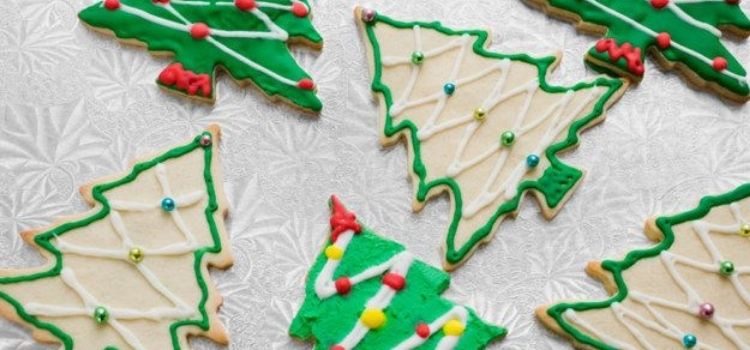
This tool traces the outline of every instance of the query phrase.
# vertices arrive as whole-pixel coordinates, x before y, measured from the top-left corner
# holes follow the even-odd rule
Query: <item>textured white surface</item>
[[[383,150],[377,140],[376,119],[380,117],[369,91],[369,77],[362,44],[351,15],[355,0],[319,0],[313,3],[314,20],[326,40],[322,53],[296,48],[295,54],[317,82],[326,108],[319,119],[307,117],[288,107],[269,103],[258,91],[239,89],[225,77],[219,77],[219,99],[214,107],[192,103],[159,91],[153,81],[169,60],[153,58],[143,50],[127,47],[82,27],[75,14],[90,0],[0,0],[0,256],[0,266],[23,266],[41,262],[38,255],[22,244],[17,232],[48,224],[54,217],[84,210],[77,186],[97,177],[124,170],[130,158],[171,145],[196,133],[209,123],[221,123],[224,132],[223,153],[226,187],[232,206],[229,228],[237,260],[233,270],[212,273],[226,299],[221,315],[232,334],[232,349],[310,349],[286,336],[287,325],[302,300],[305,274],[327,235],[327,197],[334,192],[369,226],[406,244],[419,258],[435,264],[449,214],[447,197],[432,202],[419,215],[410,213],[411,194],[403,145]],[[554,300],[604,297],[604,291],[583,272],[587,261],[618,256],[627,250],[647,244],[640,231],[646,217],[691,209],[703,195],[728,191],[750,177],[750,106],[728,105],[712,95],[687,88],[675,74],[664,73],[648,61],[646,81],[628,93],[612,109],[606,122],[584,134],[581,147],[564,158],[566,162],[588,171],[581,187],[554,221],[543,220],[534,201],[527,201],[518,219],[505,222],[498,236],[454,274],[449,296],[475,307],[483,317],[509,327],[510,335],[493,349],[564,349],[570,346],[545,330],[533,318],[534,307]],[[560,49],[566,55],[552,82],[569,83],[594,75],[582,64],[582,56],[597,38],[578,34],[568,24],[551,19],[516,0],[396,0],[363,2],[393,17],[403,19],[441,20],[447,25],[465,28],[491,28],[496,49],[541,55]],[[0,350],[40,348],[23,329],[0,320]],[[750,65],[750,45],[729,41],[731,51]],[[196,349],[216,349],[212,343],[195,339]]]

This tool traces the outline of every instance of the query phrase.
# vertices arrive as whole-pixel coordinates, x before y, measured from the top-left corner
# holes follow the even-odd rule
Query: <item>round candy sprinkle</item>
[[[352,285],[350,279],[346,277],[339,277],[334,283],[337,293],[341,295],[345,295],[347,294],[351,291]]]
[[[142,262],[144,259],[145,255],[142,249],[140,248],[135,247],[129,250],[128,257],[132,262],[137,264],[138,263]]]
[[[710,303],[704,303],[700,304],[698,313],[699,317],[704,318],[702,319],[707,319],[711,318],[714,314],[715,310],[714,306]]]
[[[255,0],[235,0],[235,6],[239,9],[243,11],[248,11],[252,10],[256,8],[256,4]]]
[[[211,145],[212,143],[212,137],[210,133],[206,132],[204,132],[201,136],[199,140],[199,144],[203,147],[207,147]]]
[[[535,154],[531,154],[529,155],[528,155],[526,160],[528,168],[535,168],[540,162],[540,157]]]
[[[106,308],[99,306],[94,309],[93,317],[95,321],[99,324],[103,324],[107,322],[109,318],[109,313]]]
[[[501,134],[501,142],[503,146],[508,147],[512,145],[515,141],[515,134],[510,131],[506,131]]]
[[[163,210],[168,212],[172,211],[176,208],[176,204],[174,200],[169,197],[167,197],[162,200],[161,205],[161,206]]]
[[[400,275],[395,273],[390,272],[385,275],[384,276],[382,281],[385,286],[386,285],[396,291],[401,291],[405,287],[406,281],[404,277]]]
[[[307,16],[309,12],[307,6],[301,2],[297,1],[294,1],[292,5],[292,13],[296,16],[301,18]]]
[[[739,230],[739,234],[744,237],[750,237],[750,224],[746,224],[748,223],[741,225]]]
[[[666,32],[661,32],[663,33],[658,34],[656,38],[658,47],[663,50],[669,48],[671,45],[671,38],[670,34]]]
[[[370,23],[375,19],[376,15],[376,11],[372,9],[368,8],[366,8],[362,10],[361,15],[361,19],[366,23]]]
[[[484,121],[486,117],[486,113],[484,109],[480,107],[481,108],[476,108],[474,111],[473,116],[476,121]]]
[[[311,79],[305,78],[299,81],[297,85],[300,89],[312,91],[310,90],[314,90],[315,86],[314,82]]]
[[[209,28],[206,24],[202,23],[196,23],[191,26],[190,27],[190,35],[195,39],[204,39],[209,36],[210,32]]]
[[[373,308],[367,308],[361,315],[360,319],[363,324],[370,329],[376,329],[381,328],[385,324],[387,319],[385,315],[382,310]]]
[[[465,327],[461,322],[455,319],[453,319],[446,322],[446,323],[443,327],[443,331],[446,335],[451,336],[460,336],[463,334]]]
[[[443,88],[444,91],[446,95],[453,95],[456,89],[456,85],[452,83],[446,83]]]
[[[422,322],[417,325],[417,326],[415,330],[415,333],[421,338],[425,339],[429,337],[431,333],[431,331],[429,327],[426,323]]]
[[[425,58],[423,53],[419,51],[416,51],[412,53],[411,58],[411,62],[416,65],[420,65],[424,61],[424,57]]]
[[[328,259],[335,260],[339,260],[343,257],[344,252],[341,248],[335,245],[329,245],[325,250],[325,255],[326,255]]]
[[[330,350],[345,350],[347,349],[340,345],[334,345],[330,347]]]
[[[651,0],[651,5],[655,8],[659,9],[663,8],[667,6],[669,2],[669,0]]]
[[[697,339],[695,335],[689,333],[684,335],[682,340],[684,347],[689,349],[694,347],[697,343]]]
[[[120,0],[105,0],[104,3],[104,7],[108,10],[116,10],[120,8]]]
[[[730,261],[726,260],[721,262],[719,267],[719,271],[722,275],[726,276],[729,276],[734,272],[735,268],[734,264]]]
[[[728,63],[726,59],[722,57],[717,57],[715,58],[714,58],[712,66],[713,66],[714,70],[718,71],[722,71],[728,68]]]

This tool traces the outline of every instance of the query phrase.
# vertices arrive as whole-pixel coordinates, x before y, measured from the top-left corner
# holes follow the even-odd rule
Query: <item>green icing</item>
[[[208,204],[205,210],[205,215],[214,245],[198,248],[194,254],[195,258],[194,269],[197,282],[202,294],[200,302],[197,306],[200,318],[184,320],[173,323],[170,327],[173,349],[181,349],[180,340],[178,333],[179,328],[193,326],[208,332],[210,324],[206,305],[209,295],[209,289],[201,269],[205,254],[219,254],[222,250],[222,242],[214,216],[219,207],[212,172],[212,147],[200,147],[200,134],[187,144],[170,150],[151,160],[136,164],[128,175],[115,181],[97,185],[92,189],[92,197],[101,205],[101,209],[92,215],[82,219],[68,222],[34,236],[34,243],[52,256],[54,260],[53,266],[48,270],[32,274],[4,277],[0,277],[0,299],[9,304],[23,321],[37,328],[48,332],[59,339],[65,350],[71,350],[75,348],[75,340],[63,330],[52,323],[46,322],[27,312],[22,304],[12,296],[3,291],[3,285],[15,284],[58,277],[63,269],[63,253],[50,242],[56,237],[61,237],[70,232],[107,218],[111,209],[109,202],[104,194],[108,191],[137,180],[139,174],[150,169],[158,164],[172,159],[181,157],[196,150],[204,152],[204,169],[203,173],[208,197]]]
[[[455,208],[446,238],[445,260],[452,264],[458,264],[484,239],[491,234],[495,225],[500,218],[517,210],[526,191],[534,190],[542,194],[548,207],[555,209],[583,176],[582,171],[571,167],[559,160],[558,154],[579,143],[579,133],[602,117],[608,102],[625,85],[621,80],[613,79],[599,78],[591,82],[582,82],[569,87],[554,86],[547,82],[547,73],[556,61],[556,57],[535,58],[525,54],[507,54],[488,51],[484,49],[488,39],[488,32],[480,30],[455,30],[445,27],[438,22],[402,22],[377,13],[374,21],[365,24],[366,34],[372,46],[374,61],[374,74],[372,89],[383,95],[387,108],[383,133],[389,137],[402,133],[409,133],[414,156],[411,169],[419,178],[415,197],[421,202],[426,201],[431,190],[444,186],[448,187],[453,195]],[[407,118],[395,124],[390,112],[394,102],[392,90],[381,81],[383,67],[379,41],[374,32],[374,26],[381,24],[403,29],[411,28],[416,25],[436,31],[443,35],[453,36],[469,35],[477,39],[473,45],[473,52],[478,55],[494,59],[509,59],[537,66],[539,86],[543,92],[560,94],[572,90],[589,89],[595,87],[604,87],[609,88],[599,99],[590,113],[572,123],[568,131],[566,138],[544,150],[543,156],[549,161],[549,166],[539,179],[523,181],[518,186],[516,196],[500,205],[489,220],[472,234],[471,238],[460,247],[456,247],[455,237],[462,220],[463,202],[461,189],[457,182],[449,176],[427,181],[429,168],[422,162],[421,143],[417,136],[418,128],[416,124]]]
[[[444,272],[415,259],[406,276],[406,287],[397,293],[390,304],[384,311],[387,317],[386,325],[377,330],[371,330],[357,346],[356,349],[390,349],[414,335],[416,325],[422,322],[430,323],[454,307],[454,303],[439,297],[449,286],[449,276]],[[382,284],[380,275],[352,286],[351,292],[344,296],[336,295],[322,300],[318,298],[315,289],[315,281],[323,268],[327,260],[326,254],[320,254],[308,274],[305,301],[292,322],[289,331],[290,335],[299,339],[316,341],[315,349],[328,349],[342,340],[354,327],[368,300],[374,296]],[[356,234],[347,248],[339,266],[334,274],[334,279],[343,276],[354,276],[371,267],[384,262],[405,249],[401,244],[381,238],[365,227],[360,234]],[[503,328],[488,324],[482,321],[473,310],[469,310],[469,316],[465,331],[455,349],[482,349],[493,340],[504,337],[507,331]],[[437,331],[431,338],[419,347],[419,349],[434,349],[443,336],[442,331]]]
[[[166,52],[174,54],[174,60],[196,74],[208,74],[213,88],[217,69],[221,66],[235,81],[251,81],[269,96],[282,98],[304,109],[318,111],[322,109],[322,104],[314,92],[281,82],[265,73],[251,67],[206,40],[195,40],[187,32],[162,26],[122,10],[108,10],[99,2],[79,12],[79,17],[90,26],[113,31],[117,38],[125,40],[136,40],[145,44],[150,52]],[[298,64],[289,50],[288,41],[257,38],[231,38],[215,35],[213,39],[259,65],[284,78],[297,82],[309,76]],[[197,2],[209,2],[211,6],[197,6],[174,3],[169,4],[191,23],[205,23],[210,28],[231,31],[254,31],[269,32],[268,26],[252,13],[238,10],[231,0],[185,0]],[[289,35],[289,41],[304,41],[318,45],[322,44],[322,38],[313,26],[310,15],[303,18],[295,16],[291,11],[260,6],[261,11]],[[162,6],[156,4],[151,0],[120,0],[122,5],[141,10],[164,20],[182,24],[182,20]],[[291,0],[265,0],[262,2],[286,5],[292,4]],[[173,86],[167,86],[160,83],[161,86],[181,93],[186,92]],[[210,99],[216,98],[212,87]],[[307,0],[298,0],[304,4],[309,7]]]
[[[628,253],[624,259],[619,261],[607,260],[602,262],[601,267],[605,270],[611,272],[617,287],[617,293],[606,300],[570,303],[561,303],[548,308],[547,312],[567,334],[573,337],[576,341],[598,349],[615,350],[616,347],[601,340],[594,338],[567,321],[562,315],[568,310],[573,310],[579,312],[584,312],[588,310],[603,309],[609,308],[614,303],[622,302],[628,295],[628,287],[624,280],[623,273],[641,260],[657,258],[661,252],[669,250],[675,241],[675,234],[672,228],[683,223],[700,219],[708,215],[713,208],[730,204],[750,197],[750,184],[745,184],[730,192],[717,196],[704,197],[696,208],[689,211],[672,216],[660,217],[656,219],[656,225],[663,234],[664,238],[660,243],[651,248],[632,251]]]
[[[614,39],[619,46],[629,43],[640,50],[640,58],[642,62],[649,48],[657,49],[671,63],[681,63],[706,81],[718,84],[733,94],[741,96],[745,99],[750,95],[750,89],[746,79],[739,80],[715,70],[711,63],[716,56],[726,58],[728,65],[727,71],[746,78],[746,71],[742,65],[722,43],[720,37],[703,28],[680,17],[672,8],[666,7],[659,9],[652,6],[650,1],[642,0],[629,1],[615,0],[529,0],[575,16],[584,22],[606,27],[606,37]],[[735,31],[746,33],[750,31],[750,21],[739,6],[725,1],[690,2],[680,3],[673,5],[697,22],[716,28],[730,28]],[[587,55],[587,62],[598,70],[608,73],[629,73],[626,58],[621,58],[613,62],[607,52],[599,52],[593,47]],[[659,49],[654,33],[664,32],[671,36],[672,44],[668,49]],[[634,21],[654,32],[649,34],[618,16],[614,12]],[[691,51],[705,57],[708,61],[696,57]],[[605,7],[611,11],[605,11],[600,6]],[[638,79],[638,75],[628,74]],[[685,48],[677,47],[677,43]]]

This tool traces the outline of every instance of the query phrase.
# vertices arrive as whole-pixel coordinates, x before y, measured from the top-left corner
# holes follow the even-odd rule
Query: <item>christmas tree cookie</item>
[[[587,270],[591,276],[600,280],[612,297],[603,301],[568,302],[540,308],[536,315],[551,329],[571,339],[579,349],[750,349],[750,281],[747,277],[750,272],[750,184],[746,184],[727,194],[702,199],[698,207],[690,211],[649,221],[646,226],[647,236],[659,244],[651,248],[632,251],[621,260],[608,260],[589,264]]]
[[[663,68],[678,70],[686,80],[698,87],[712,90],[722,96],[740,102],[750,99],[750,88],[745,68],[722,43],[722,34],[727,33],[743,37],[750,35],[750,20],[743,12],[737,0],[527,0],[531,4],[539,6],[552,15],[575,23],[580,30],[605,36],[587,54],[586,61],[596,69],[639,81],[645,73],[643,61],[649,50]]]
[[[145,46],[153,54],[174,56],[174,62],[167,66],[158,77],[157,84],[168,91],[189,97],[210,102],[215,100],[216,72],[220,68],[241,85],[253,84],[271,98],[286,101],[304,110],[319,111],[323,107],[315,92],[316,87],[312,79],[298,64],[289,50],[288,44],[302,43],[317,49],[322,45],[322,39],[314,28],[310,18],[310,6],[306,0],[102,0],[81,11],[79,16],[84,23],[98,31],[113,35],[121,41]]]
[[[431,197],[448,191],[453,206],[451,220],[444,246],[445,268],[451,269],[467,259],[479,244],[490,240],[495,230],[505,218],[516,213],[526,192],[534,193],[545,216],[552,219],[580,182],[583,172],[565,164],[557,158],[560,153],[572,149],[579,141],[579,133],[603,120],[606,109],[618,99],[628,84],[622,80],[602,77],[567,87],[553,86],[547,82],[547,74],[559,63],[559,56],[536,58],[523,54],[506,54],[488,51],[489,34],[480,30],[453,30],[435,22],[406,22],[395,20],[369,9],[356,9],[357,15],[363,31],[373,72],[373,89],[381,101],[382,117],[380,123],[382,142],[387,145],[394,144],[403,138],[409,147],[410,167],[415,189],[414,210],[420,210]]]
[[[228,268],[233,262],[223,222],[227,206],[222,187],[221,172],[218,156],[219,127],[214,126],[185,144],[157,155],[139,160],[128,173],[110,177],[83,187],[81,191],[85,199],[93,208],[86,213],[58,220],[50,227],[23,233],[23,238],[48,260],[43,265],[24,269],[0,269],[0,315],[32,328],[34,339],[47,343],[60,343],[62,349],[190,349],[188,336],[203,336],[223,344],[228,343],[228,336],[217,316],[217,309],[223,300],[208,276],[208,266]]]
[[[449,275],[418,260],[400,244],[381,238],[360,224],[353,213],[346,210],[336,198],[332,197],[331,235],[327,246],[317,259],[308,275],[305,302],[290,325],[290,333],[294,338],[316,341],[315,349],[347,350],[354,349],[483,349],[489,343],[506,335],[505,329],[485,323],[472,310],[439,297],[449,286]]]

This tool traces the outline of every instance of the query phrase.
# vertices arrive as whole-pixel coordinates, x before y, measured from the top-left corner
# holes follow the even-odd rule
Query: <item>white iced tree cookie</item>
[[[373,72],[373,89],[380,98],[382,109],[382,141],[389,146],[404,138],[409,146],[410,168],[415,184],[414,210],[420,210],[430,198],[447,190],[453,205],[453,215],[445,241],[444,261],[447,269],[453,268],[469,257],[479,243],[488,241],[505,217],[515,214],[526,191],[536,194],[546,218],[554,216],[579,182],[584,173],[561,162],[557,154],[576,146],[581,131],[603,120],[605,110],[620,97],[626,86],[623,80],[601,78],[567,87],[552,86],[547,81],[547,73],[560,61],[558,56],[534,58],[524,54],[509,54],[487,51],[489,33],[479,30],[454,30],[443,26],[438,22],[401,22],[367,9],[357,9],[357,15],[364,33]]]
[[[208,276],[208,266],[228,268],[233,262],[223,222],[227,206],[222,187],[220,164],[217,155],[220,128],[213,126],[185,144],[157,155],[139,160],[128,173],[103,179],[83,187],[81,193],[93,208],[86,213],[59,220],[50,227],[23,233],[24,239],[40,251],[47,261],[44,265],[29,268],[0,270],[0,315],[32,328],[34,337],[42,342],[60,343],[62,349],[189,349],[188,335],[204,336],[223,344],[228,343],[228,335],[215,313],[223,300]]]

